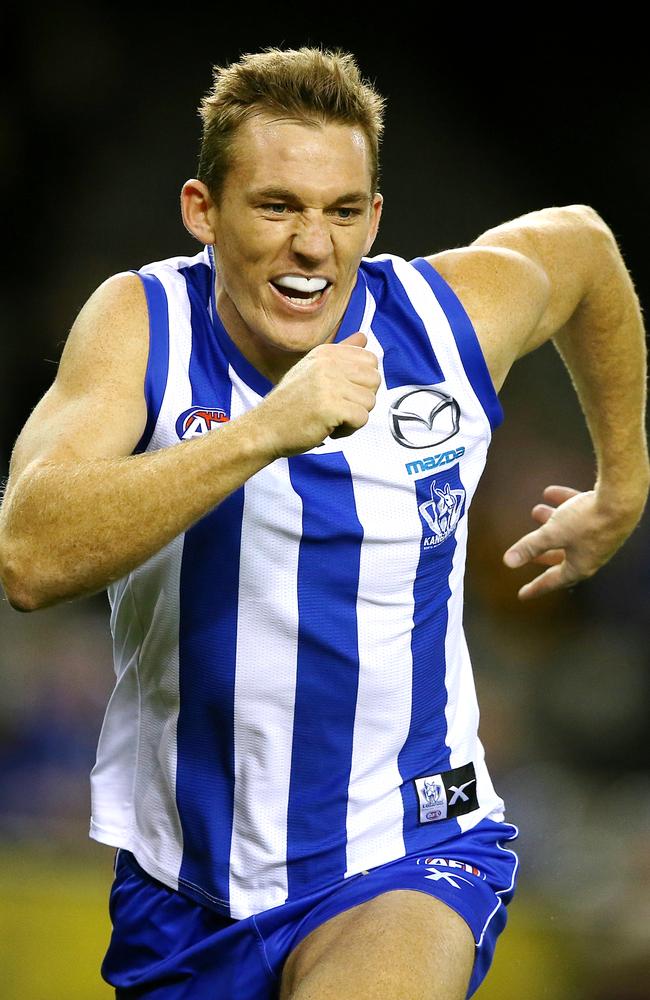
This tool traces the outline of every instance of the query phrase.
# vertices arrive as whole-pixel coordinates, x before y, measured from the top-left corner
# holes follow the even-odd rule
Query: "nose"
[[[292,238],[292,249],[296,256],[300,257],[313,264],[322,261],[328,257],[332,249],[331,235],[327,221],[319,211],[303,212],[297,221],[296,228]]]

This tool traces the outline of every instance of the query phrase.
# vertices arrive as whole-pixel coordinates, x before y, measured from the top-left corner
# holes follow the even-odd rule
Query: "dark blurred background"
[[[575,26],[537,10],[539,23],[462,10],[442,15],[396,7],[382,17],[371,8],[224,12],[215,7],[105,9],[74,3],[46,9],[8,5],[0,15],[2,204],[6,231],[0,293],[0,474],[4,479],[13,442],[30,411],[51,382],[70,324],[88,296],[111,273],[199,249],[182,227],[178,206],[180,185],[195,172],[200,127],[195,108],[211,82],[211,68],[268,45],[320,44],[350,50],[389,103],[382,160],[383,223],[373,252],[415,256],[469,243],[485,229],[537,208],[580,202],[593,205],[613,229],[646,309],[650,292],[645,256],[650,158],[646,56],[635,42],[635,24]],[[576,590],[526,605],[516,599],[519,576],[501,567],[504,548],[532,526],[528,514],[546,484],[558,482],[589,489],[595,476],[592,452],[570,382],[551,345],[517,364],[502,395],[506,416],[473,508],[466,621],[482,708],[482,736],[497,789],[507,799],[508,819],[520,825],[521,888],[482,999],[641,1000],[650,996],[650,796],[647,725],[650,698],[648,517],[606,569]],[[0,602],[0,936],[8,946],[0,963],[3,997],[107,997],[96,972],[109,932],[106,905],[113,852],[88,841],[88,775],[112,678],[107,601],[101,596],[23,617]]]

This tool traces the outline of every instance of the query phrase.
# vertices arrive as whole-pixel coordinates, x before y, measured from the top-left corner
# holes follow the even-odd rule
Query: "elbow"
[[[47,600],[46,596],[37,572],[31,560],[18,558],[14,548],[4,538],[0,538],[0,580],[9,604],[16,610],[22,612],[29,612],[37,610],[53,602]]]
[[[24,613],[31,612],[39,609],[40,605],[35,601],[31,600],[30,596],[27,592],[17,591],[11,591],[5,587],[5,592],[9,605],[16,611]]]
[[[614,234],[600,214],[591,206],[584,204],[574,204],[565,207],[563,211],[570,213],[572,217],[579,220],[581,224],[594,233],[598,233],[610,240],[615,241]]]
[[[604,221],[597,211],[592,206],[585,204],[574,204],[565,206],[565,210],[581,216],[587,221],[594,223],[599,223],[604,224]]]

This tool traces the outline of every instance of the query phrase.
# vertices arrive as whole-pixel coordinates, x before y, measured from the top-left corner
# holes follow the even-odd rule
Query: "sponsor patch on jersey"
[[[177,436],[183,441],[206,433],[224,423],[229,421],[229,416],[222,408],[212,408],[193,406],[178,417],[175,425]]]
[[[423,551],[435,549],[455,534],[456,528],[464,512],[466,494],[459,475],[458,464],[435,475],[416,480],[416,492],[422,527],[422,547]]]
[[[415,387],[394,400],[389,409],[389,423],[392,435],[397,442],[404,447],[413,449],[430,448],[441,444],[459,432],[461,411],[458,402],[448,393],[434,387]]]
[[[418,799],[420,823],[429,823],[466,814],[478,808],[475,771],[473,763],[465,765],[442,773],[424,776],[414,779],[415,787]]]
[[[461,446],[458,448],[424,457],[405,464],[405,468],[409,475],[416,475],[453,463],[462,457],[465,452],[465,448]]]

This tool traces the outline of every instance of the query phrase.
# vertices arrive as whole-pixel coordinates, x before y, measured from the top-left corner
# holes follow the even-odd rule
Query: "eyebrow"
[[[302,200],[293,192],[288,189],[277,187],[269,187],[251,191],[250,199],[256,201],[260,199],[264,199],[290,202],[297,203]],[[325,207],[332,208],[343,204],[356,203],[367,203],[371,200],[367,192],[361,191],[351,191],[340,196],[333,202]]]

